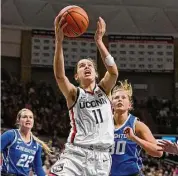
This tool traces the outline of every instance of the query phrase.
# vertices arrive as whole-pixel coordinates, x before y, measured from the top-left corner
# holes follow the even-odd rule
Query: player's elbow
[[[163,156],[163,152],[161,151],[157,151],[157,157],[161,158]]]
[[[149,155],[153,157],[156,157],[161,158],[163,154],[163,152],[161,151],[153,151],[155,152],[150,152]]]
[[[110,73],[108,70],[108,72],[110,76],[111,79],[117,81],[119,74],[119,73],[114,71],[110,71]]]
[[[107,71],[109,72],[111,76],[118,78],[119,74],[117,67],[113,68],[112,68],[109,70]]]
[[[46,175],[42,167],[43,166],[37,166],[39,167],[35,167],[35,173],[39,176],[45,176]]]
[[[66,76],[65,76],[55,73],[55,76],[56,80],[58,83],[63,82],[66,80]]]

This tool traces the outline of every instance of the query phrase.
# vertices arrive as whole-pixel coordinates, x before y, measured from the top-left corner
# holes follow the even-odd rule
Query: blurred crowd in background
[[[44,135],[53,136],[54,139],[58,136],[67,137],[70,126],[66,104],[64,99],[62,95],[56,96],[51,86],[43,82],[38,84],[32,82],[25,85],[20,83],[15,79],[9,82],[7,81],[2,81],[1,87],[2,93],[2,99],[1,116],[2,120],[1,122],[2,127],[5,126],[13,128],[16,122],[16,115],[19,110],[25,107],[33,111],[34,115],[35,123],[33,131],[36,135]]]
[[[16,120],[16,115],[19,110],[25,107],[31,109],[34,114],[35,122],[33,130],[33,133],[38,136],[42,139],[46,141],[53,151],[51,156],[43,154],[43,160],[44,168],[47,174],[51,166],[57,159],[60,155],[64,148],[64,144],[69,133],[70,127],[70,121],[66,104],[65,100],[62,94],[56,94],[51,85],[44,82],[40,82],[36,83],[32,82],[25,84],[20,83],[17,79],[14,78],[10,80],[1,80],[1,121],[2,133],[4,129],[15,128]],[[132,113],[137,116],[143,121],[146,119],[151,118],[154,125],[158,133],[167,134],[178,134],[178,126],[176,125],[178,120],[178,106],[169,100],[165,100],[154,97],[145,98],[141,103],[138,103],[136,97],[134,97],[134,109]],[[164,158],[170,158],[173,156],[165,156],[161,159],[157,159],[150,157],[143,153],[143,160],[144,166],[143,171],[145,175],[150,176],[174,176],[178,175],[178,167],[173,163],[164,160]],[[150,122],[150,130],[153,126]]]

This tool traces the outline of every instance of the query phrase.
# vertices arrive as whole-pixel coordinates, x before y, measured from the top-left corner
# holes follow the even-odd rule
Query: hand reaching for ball
[[[100,17],[99,18],[97,24],[97,29],[95,33],[95,37],[94,37],[96,42],[102,41],[102,39],[106,31],[106,24],[104,20]]]
[[[63,40],[64,36],[64,35],[68,37],[78,37],[84,33],[85,33],[88,27],[89,23],[89,19],[86,11],[82,8],[78,6],[72,5],[68,6],[67,6],[61,10],[55,20],[55,27],[57,27],[55,31],[56,36],[57,35],[61,37],[60,40]],[[59,25],[60,26],[62,30],[60,32],[58,29]],[[60,34],[58,35],[58,31]]]
[[[62,18],[60,14],[58,14],[55,19],[54,23],[55,33],[55,38],[57,42],[62,42],[64,38],[64,34],[63,30],[67,25],[67,23],[65,23],[65,20],[63,16]]]

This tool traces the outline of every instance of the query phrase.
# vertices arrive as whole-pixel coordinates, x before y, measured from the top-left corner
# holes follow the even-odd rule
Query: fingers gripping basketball
[[[64,29],[64,35],[68,37],[77,37],[81,35],[87,30],[89,23],[89,19],[87,13],[86,14],[85,10],[78,6],[68,6],[64,8],[59,12],[59,15],[64,18],[64,22],[62,23],[67,23],[67,25]]]

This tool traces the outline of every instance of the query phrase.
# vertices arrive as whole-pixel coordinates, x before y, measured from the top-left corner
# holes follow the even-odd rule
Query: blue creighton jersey
[[[41,154],[42,148],[33,138],[28,144],[23,141],[21,136],[19,130],[14,129],[12,130],[7,131],[1,135],[1,151],[3,159],[2,168],[2,172],[6,173],[10,173],[12,174],[25,176],[29,175],[29,172],[33,164],[37,166],[35,167],[40,171],[38,175],[45,175],[41,168],[42,163],[41,162]]]
[[[111,172],[111,176],[126,176],[134,174],[139,173],[140,170],[142,166],[142,161],[140,157],[139,157],[141,149],[136,143],[128,139],[124,133],[124,128],[129,126],[130,127],[135,131],[135,123],[137,120],[137,118],[130,114],[129,114],[128,118],[122,126],[117,129],[115,129],[114,135],[114,139],[115,143],[113,147],[111,152],[112,156],[112,163]]]

